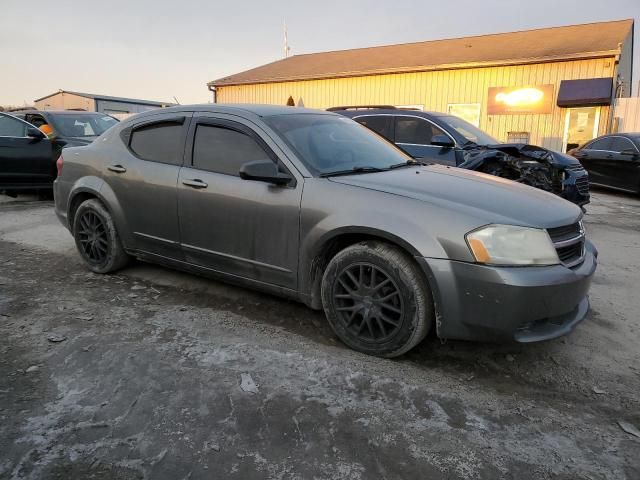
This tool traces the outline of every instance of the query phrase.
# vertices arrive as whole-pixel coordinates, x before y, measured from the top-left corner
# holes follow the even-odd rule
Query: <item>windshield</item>
[[[473,125],[458,117],[452,116],[441,116],[437,118],[442,121],[458,132],[461,135],[468,141],[480,145],[484,145],[499,144],[500,142]]]
[[[71,114],[66,113],[54,116],[53,122],[59,134],[63,136],[74,137],[91,137],[98,136],[119,122],[115,118],[104,114],[86,113]]]
[[[278,133],[314,176],[355,169],[386,169],[392,166],[411,161],[411,158],[396,147],[368,129],[350,119],[336,115],[322,114],[287,114],[265,117],[264,121]]]

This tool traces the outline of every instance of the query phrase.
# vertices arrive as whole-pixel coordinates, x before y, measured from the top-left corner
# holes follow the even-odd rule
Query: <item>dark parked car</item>
[[[570,152],[575,157],[582,163],[589,173],[590,183],[594,185],[604,186],[640,194],[640,133],[622,133],[601,136]]]
[[[443,113],[398,109],[391,106],[368,107],[337,107],[328,109],[353,119],[394,143],[413,158],[426,160],[430,162],[478,171],[506,178],[554,193],[580,206],[587,204],[590,200],[588,175],[579,161],[566,154],[527,144],[501,144],[495,139],[473,125],[458,117]]]
[[[11,114],[26,121],[47,133],[52,142],[53,149],[51,165],[54,165],[61,152],[62,148],[69,146],[81,146],[89,144],[100,135],[119,122],[116,118],[102,113],[70,110],[55,111],[24,110],[11,112]]]
[[[32,125],[9,114],[0,113],[0,191],[11,195],[20,190],[43,189],[50,188],[55,177],[55,168],[52,162],[52,144],[45,134]]]
[[[123,267],[131,256],[290,297],[325,312],[334,332],[350,347],[369,354],[391,357],[404,353],[420,342],[433,327],[440,338],[534,342],[566,334],[586,316],[589,306],[587,294],[596,265],[596,250],[585,237],[580,208],[552,194],[494,177],[438,165],[421,165],[388,142],[344,116],[299,108],[252,105],[211,105],[176,107],[145,113],[122,122],[87,147],[65,149],[54,190],[57,215],[74,236],[80,255],[92,271],[105,274]]]

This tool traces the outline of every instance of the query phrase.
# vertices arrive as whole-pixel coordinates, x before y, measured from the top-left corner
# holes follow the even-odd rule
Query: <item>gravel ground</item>
[[[88,273],[75,253],[72,237],[56,222],[51,203],[26,198],[0,199],[0,479],[215,479],[219,478],[330,479],[640,479],[640,438],[624,430],[640,429],[640,268],[640,201],[635,197],[596,191],[586,219],[588,233],[600,250],[600,264],[592,290],[592,311],[588,319],[566,338],[535,345],[495,345],[451,341],[444,344],[431,337],[409,354],[395,360],[374,359],[348,350],[334,337],[321,314],[291,302],[148,265],[137,264],[117,275],[103,276]]]

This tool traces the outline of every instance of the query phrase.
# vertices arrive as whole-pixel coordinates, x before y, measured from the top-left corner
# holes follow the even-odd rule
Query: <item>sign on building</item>
[[[545,85],[517,87],[490,87],[488,93],[488,98],[487,113],[490,115],[507,114],[544,114],[551,113],[553,105],[554,86],[551,84]]]

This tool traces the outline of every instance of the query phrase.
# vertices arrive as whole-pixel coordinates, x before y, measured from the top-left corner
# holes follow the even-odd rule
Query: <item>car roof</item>
[[[391,109],[387,108],[364,108],[360,109],[331,110],[333,112],[350,117],[354,117],[368,115],[409,115],[423,117],[423,118],[448,116],[448,114],[440,112],[409,109],[395,108]]]
[[[640,138],[640,132],[622,132],[620,133],[613,133],[602,135],[593,139],[592,141],[610,137],[623,137],[631,139],[638,141]]]
[[[322,110],[310,109],[301,107],[261,104],[222,104],[216,103],[214,104],[206,104],[184,105],[152,110],[139,115],[158,113],[164,113],[188,111],[193,112],[230,113],[246,112],[254,114],[261,117],[276,115],[293,114],[322,114],[333,115],[333,113]]]
[[[21,110],[23,111],[7,112],[5,113],[11,113],[15,115],[40,114],[70,115],[71,114],[87,114],[108,115],[101,112],[88,111],[82,110]]]

